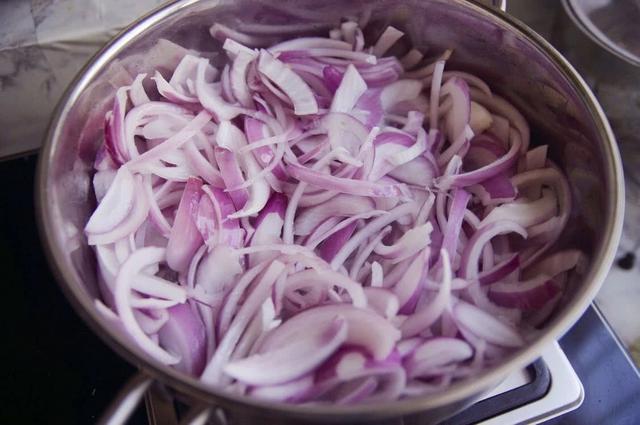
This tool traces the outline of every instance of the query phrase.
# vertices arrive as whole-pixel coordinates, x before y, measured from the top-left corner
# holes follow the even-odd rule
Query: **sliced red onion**
[[[309,235],[321,223],[330,217],[346,217],[370,211],[375,207],[369,198],[350,195],[341,194],[327,201],[327,202],[311,208],[307,208],[297,216],[294,225],[294,231],[295,235]]]
[[[469,125],[471,110],[471,101],[469,93],[469,88],[466,82],[462,78],[453,77],[442,86],[441,95],[447,95],[451,97],[453,105],[449,112],[446,115],[446,133],[449,140],[457,140],[463,132],[465,127]]]
[[[457,77],[465,80],[470,87],[475,87],[489,96],[493,95],[492,94],[490,87],[481,79],[472,74],[466,72],[460,71],[446,71],[443,76],[447,80],[453,77]]]
[[[513,201],[516,197],[518,193],[514,185],[506,175],[502,174],[499,174],[484,181],[477,185],[470,186],[466,188],[468,190],[478,197],[483,205],[495,205]]]
[[[335,256],[339,250],[349,239],[355,230],[357,225],[357,221],[354,221],[341,229],[335,232],[325,239],[318,247],[318,255],[324,260],[330,262]]]
[[[449,304],[451,296],[451,290],[452,272],[449,257],[446,251],[441,250],[442,266],[442,281],[437,293],[430,303],[418,307],[415,312],[408,317],[400,326],[403,338],[413,337],[431,326],[442,314]]]
[[[228,120],[232,119],[241,113],[243,110],[224,101],[218,88],[214,87],[214,84],[207,80],[206,75],[207,68],[209,64],[207,59],[201,58],[198,63],[197,72],[195,83],[195,88],[198,99],[204,108],[220,120]]]
[[[263,275],[247,298],[241,306],[226,332],[222,338],[218,347],[214,355],[207,365],[201,376],[202,380],[211,385],[219,385],[223,369],[231,355],[231,353],[249,322],[262,303],[268,298],[274,284],[279,275],[284,271],[285,265],[277,260],[274,260],[265,271]]]
[[[491,126],[493,120],[491,114],[484,107],[477,103],[472,101],[471,103],[470,118],[469,125],[472,130],[475,134],[480,134],[486,130]]]
[[[508,119],[498,114],[492,113],[492,117],[493,121],[491,126],[488,131],[488,134],[494,135],[501,141],[505,144],[507,143],[509,137],[510,127],[511,129],[510,123]]]
[[[364,290],[368,306],[382,316],[388,319],[393,318],[398,313],[400,304],[397,296],[391,291],[385,288],[373,287],[366,287]]]
[[[447,222],[443,232],[443,236],[442,249],[446,250],[450,258],[454,258],[457,251],[457,246],[462,228],[462,224],[467,205],[471,197],[469,193],[461,189],[458,189],[454,191],[452,204]]]
[[[127,90],[125,86],[117,90],[114,99],[114,104],[112,110],[105,115],[104,131],[105,147],[111,158],[115,164],[120,165],[130,158],[131,154],[128,150],[125,140],[126,136],[124,125],[126,104],[127,100]]]
[[[158,45],[171,54],[152,67],[157,92],[146,94],[144,73],[134,79],[123,68],[112,108],[105,116],[104,141],[95,158],[93,184],[98,206],[84,228],[89,244],[95,246],[101,297],[116,313],[99,303],[100,314],[149,356],[202,379],[206,384],[265,399],[294,403],[376,403],[435,392],[496,364],[535,335],[526,330],[544,323],[555,308],[569,279],[584,270],[585,256],[577,250],[552,248],[570,217],[572,196],[567,179],[548,157],[546,145],[528,151],[529,125],[511,103],[495,95],[484,81],[463,71],[443,71],[452,49],[414,71],[424,54],[413,48],[401,59],[382,56],[392,49],[403,33],[389,26],[374,46],[366,46],[363,32],[354,19],[331,29],[329,38],[311,37],[282,41],[285,35],[315,30],[319,12],[287,9],[285,14],[303,17],[311,23],[289,25],[235,22],[234,29],[216,23],[210,31],[220,41],[229,61],[223,65],[165,41]],[[369,9],[358,21],[369,21]]]
[[[131,85],[130,88],[129,96],[133,105],[138,106],[149,102],[150,100],[144,88],[143,83],[144,79],[146,78],[147,74],[143,73],[137,75]]]
[[[559,293],[559,289],[549,277],[545,275],[540,275],[530,280],[519,282],[498,282],[490,285],[488,294],[489,298],[497,304],[501,306],[527,311],[540,309]]]
[[[553,191],[546,189],[539,200],[528,202],[504,204],[493,209],[481,222],[479,226],[484,226],[493,223],[508,220],[518,224],[523,227],[527,227],[541,223],[556,215],[557,207],[557,200]]]
[[[564,272],[575,269],[580,272],[584,267],[586,261],[586,257],[584,253],[575,249],[571,249],[569,250],[559,251],[530,266],[523,271],[523,277],[528,278],[544,274],[552,278]]]
[[[473,349],[469,344],[462,340],[454,338],[445,338],[441,337],[427,340],[415,348],[405,361],[408,377],[433,376],[433,373],[438,374],[438,369],[451,364],[461,362],[470,359],[473,354]]]
[[[350,115],[342,113],[329,113],[322,118],[319,124],[319,129],[324,129],[327,133],[331,146],[335,148],[344,148],[353,156],[357,155],[362,145],[368,137],[369,131],[362,123]]]
[[[181,272],[185,272],[191,259],[197,250],[203,243],[203,239],[196,225],[196,216],[200,199],[202,195],[201,189],[202,183],[199,179],[194,178],[190,178],[187,183],[177,211],[176,216],[168,242],[166,255],[168,265],[174,270]]]
[[[544,168],[547,160],[548,145],[536,146],[538,147],[533,148],[526,153],[525,162],[525,167],[526,171],[534,170],[535,169]]]
[[[471,99],[475,101],[491,111],[492,113],[501,115],[507,118],[512,125],[519,131],[522,141],[521,152],[525,152],[529,149],[530,134],[529,127],[525,119],[519,111],[503,98],[496,95],[490,96],[480,90],[472,87],[470,90]]]
[[[323,67],[322,72],[324,82],[327,88],[330,92],[335,93],[340,85],[341,81],[342,81],[343,75],[336,67],[329,65]]]
[[[379,57],[383,56],[404,34],[403,32],[399,30],[392,26],[388,26],[381,35],[373,47],[373,54]]]
[[[453,309],[454,316],[458,324],[468,330],[468,331],[490,343],[506,347],[519,347],[524,345],[524,341],[515,329],[475,306],[459,300]]]
[[[293,177],[308,184],[327,190],[331,190],[354,195],[373,197],[409,197],[411,196],[404,185],[400,184],[393,184],[387,185],[383,184],[337,177],[323,173],[298,165],[289,165],[287,168],[288,173]]]
[[[314,385],[314,380],[313,375],[310,374],[284,384],[269,386],[260,386],[254,387],[249,390],[249,394],[261,399],[276,401],[291,402],[304,401],[306,394],[310,392]]]
[[[341,273],[336,272],[329,270],[323,270],[321,273],[314,270],[305,270],[300,272],[290,275],[287,281],[286,285],[296,288],[301,288],[307,285],[312,286],[316,286],[320,285],[329,288],[336,286],[346,291],[349,295],[352,301],[353,307],[364,308],[367,306],[367,300],[362,288],[358,283]]]
[[[231,90],[234,96],[242,106],[248,108],[252,107],[253,103],[252,97],[246,81],[247,71],[249,66],[256,56],[242,51],[237,54],[237,55],[233,62],[233,65],[231,69],[230,78]]]
[[[488,294],[488,287],[481,287],[479,283],[475,282],[471,282],[465,289],[464,298],[482,310],[505,322],[515,326],[519,324],[522,318],[522,314],[521,310],[499,306],[489,299]]]
[[[420,93],[422,89],[422,82],[415,80],[406,79],[394,82],[384,87],[384,88],[380,93],[380,100],[383,110],[388,110],[395,105],[402,102],[415,99]]]
[[[462,255],[461,263],[459,271],[463,278],[472,279],[477,278],[479,273],[478,264],[483,247],[487,243],[494,237],[501,234],[516,233],[526,239],[527,233],[523,227],[511,221],[503,220],[503,221],[492,223],[479,229],[468,242]]]
[[[124,327],[141,349],[151,356],[166,364],[177,364],[181,358],[166,351],[160,347],[150,338],[143,331],[134,316],[134,313],[130,305],[130,299],[131,282],[140,271],[148,266],[163,260],[165,255],[165,249],[152,247],[140,249],[130,255],[129,257],[121,266],[117,276],[114,291],[114,299],[117,312],[121,319]]]
[[[277,39],[272,37],[256,36],[245,34],[234,30],[220,23],[215,23],[209,30],[212,37],[224,42],[226,40],[231,39],[246,46],[257,47],[265,47],[274,43]]]
[[[258,70],[276,84],[285,92],[293,104],[296,115],[308,115],[318,113],[318,108],[313,93],[306,83],[296,74],[287,67],[280,61],[264,50],[260,55],[258,65]]]
[[[395,208],[389,212],[389,214],[381,216],[373,220],[358,232],[344,245],[331,262],[332,269],[337,270],[357,247],[364,241],[389,224],[395,221],[400,217],[414,212],[416,208],[415,203],[405,203]]]
[[[291,50],[279,53],[277,57],[283,61],[287,61],[292,59],[313,58],[319,58],[322,62],[330,64],[337,64],[347,66],[352,62],[357,63],[376,65],[378,59],[373,55],[362,52],[341,49],[325,48],[309,48],[304,50]]]
[[[181,92],[170,84],[171,83],[167,82],[160,72],[157,71],[151,79],[155,81],[158,92],[161,96],[172,102],[179,103],[194,103],[198,102],[197,97],[185,94]]]
[[[362,95],[367,89],[367,85],[353,65],[349,65],[338,86],[331,104],[330,111],[335,112],[347,113],[351,111]]]
[[[256,277],[265,271],[265,269],[269,266],[269,262],[263,262],[246,270],[235,283],[232,289],[227,294],[222,307],[219,313],[219,317],[216,323],[218,334],[225,334],[231,323],[234,314],[239,306],[237,304],[240,300],[243,293]]]
[[[310,308],[296,315],[284,322],[264,339],[260,352],[263,353],[277,347],[284,345],[289,341],[299,338],[312,327],[319,327],[334,320],[337,315],[347,320],[348,333],[345,344],[351,344],[360,346],[367,350],[375,359],[382,360],[390,354],[396,342],[400,337],[398,330],[382,317],[372,311],[358,308],[346,304],[342,305],[329,305]]]
[[[569,218],[572,205],[572,197],[570,188],[567,179],[557,167],[551,163],[551,167],[543,169],[539,169],[525,172],[513,177],[512,182],[520,189],[535,188],[541,185],[548,185],[555,189],[558,201],[558,215],[557,226],[551,230],[542,247],[530,249],[529,252],[523,252],[523,267],[525,268],[547,251],[560,235]]]
[[[254,50],[228,37],[224,42],[222,47],[229,55],[232,59],[236,58],[240,53],[244,53],[247,55],[255,57],[259,54]]]
[[[333,321],[309,329],[295,340],[283,346],[270,351],[265,351],[246,358],[228,363],[223,369],[226,374],[244,383],[252,385],[273,385],[282,384],[298,378],[312,371],[332,354],[342,344],[346,341],[348,329],[346,320],[338,316]]]
[[[482,285],[486,285],[494,283],[502,280],[511,274],[515,271],[519,269],[520,262],[518,254],[513,254],[502,262],[497,264],[490,270],[480,273],[478,276],[479,283]]]
[[[177,149],[183,145],[196,135],[212,118],[210,114],[205,111],[201,111],[184,127],[162,143],[148,150],[130,161],[125,165],[133,171],[139,171],[144,172],[153,163],[162,159],[166,156],[175,153]],[[148,103],[137,108],[143,108],[152,103]],[[131,115],[128,115],[127,118],[128,120]]]
[[[199,56],[190,51],[190,53],[183,55],[181,60],[175,68],[169,82],[170,85],[180,92],[187,95],[194,95],[194,91],[192,89],[196,78]],[[212,66],[207,68],[206,78],[212,80],[218,75],[218,70]]]
[[[389,225],[381,230],[378,234],[371,238],[370,242],[363,247],[361,247],[351,266],[350,273],[350,277],[355,280],[358,277],[362,267],[373,251],[376,246],[381,242],[384,237],[391,232],[392,229]],[[382,286],[382,283],[379,284]]]
[[[269,52],[278,52],[296,50],[305,50],[315,48],[343,50],[347,51],[352,50],[352,46],[348,43],[344,41],[327,39],[328,38],[312,37],[304,37],[282,42],[269,48]]]
[[[435,174],[437,176],[437,165],[431,160],[422,156],[420,156],[388,172],[389,176],[403,183],[414,185],[421,187],[428,187],[433,183]]]
[[[104,233],[112,230],[119,224],[124,221],[131,211],[134,205],[135,193],[134,175],[126,168],[122,166],[117,172],[113,181],[110,185],[99,205],[90,218],[85,227],[85,231],[89,233]]]
[[[388,160],[392,165],[399,166],[405,164],[419,158],[426,151],[428,147],[427,142],[427,135],[423,128],[419,128],[416,137],[416,141],[413,145],[406,149],[401,152],[396,153],[389,157]],[[425,167],[427,171],[432,167]]]
[[[398,298],[400,308],[399,312],[402,314],[411,314],[415,310],[415,306],[423,288],[421,286],[428,264],[429,250],[427,248],[423,253],[417,254],[406,269],[405,273],[401,276],[398,282],[391,288]]]
[[[357,379],[348,382],[339,387],[339,390],[334,392],[331,398],[335,398],[335,403],[340,405],[351,404],[360,402],[372,394],[378,386],[378,382],[375,378],[370,376]]]
[[[172,353],[177,353],[180,357],[180,362],[175,365],[177,369],[192,375],[199,375],[205,367],[206,341],[205,329],[200,319],[187,304],[177,305],[168,309],[169,319],[160,330],[158,334],[159,342],[162,347]]]
[[[228,192],[236,208],[240,209],[245,206],[249,197],[249,191],[245,188],[240,188],[244,182],[244,177],[240,168],[239,162],[235,153],[227,149],[219,147],[215,147],[214,153],[217,163],[220,168],[222,179],[224,180],[225,186],[229,189]]]
[[[440,55],[440,57],[435,61],[429,64],[410,72],[408,72],[404,75],[408,78],[413,78],[417,79],[424,78],[431,76],[434,72],[435,67],[437,62],[444,61],[448,60],[453,52],[450,48]]]
[[[430,235],[433,229],[432,223],[427,223],[409,230],[399,239],[392,245],[386,245],[381,242],[375,247],[374,252],[384,258],[389,259],[392,264],[397,263],[416,254],[421,251],[430,244]]]
[[[514,165],[521,147],[520,137],[514,132],[512,139],[512,143],[508,152],[503,156],[497,160],[485,166],[469,172],[450,176],[443,177],[437,181],[438,188],[447,189],[450,187],[464,187],[484,182],[504,173]]]
[[[202,190],[206,196],[202,196],[201,198],[196,217],[196,225],[207,245],[213,247],[221,243],[237,248],[243,246],[244,236],[244,230],[240,228],[238,220],[230,217],[235,211],[231,198],[224,192],[216,188],[211,188],[203,185]]]
[[[110,230],[103,233],[88,233],[88,244],[93,245],[110,244],[129,236],[133,234],[145,221],[148,215],[150,206],[146,196],[142,195],[136,199],[128,215],[115,227]],[[134,193],[144,194],[144,185],[141,176],[136,176],[133,186]]]
[[[437,161],[438,165],[441,167],[448,163],[455,156],[464,157],[469,148],[469,143],[473,136],[473,132],[467,124],[457,138],[453,140],[449,147],[448,147],[438,156]]]
[[[243,168],[249,178],[254,178],[254,182],[249,189],[249,198],[242,208],[230,215],[230,218],[238,218],[255,215],[265,206],[269,198],[270,192],[270,187],[264,178],[259,178],[260,170],[260,166],[252,155],[243,155],[241,160]],[[246,137],[236,126],[227,121],[220,123],[217,135],[217,141],[220,146],[229,148],[237,152],[243,147],[248,145]]]
[[[256,228],[251,241],[251,246],[259,246],[273,244],[277,244],[282,242],[281,235],[284,220],[283,219],[284,213],[273,212],[269,213],[266,213],[261,219],[259,224],[256,224]],[[258,252],[249,255],[249,265],[251,266],[256,265],[264,261],[271,260],[277,257],[277,253],[271,252]]]

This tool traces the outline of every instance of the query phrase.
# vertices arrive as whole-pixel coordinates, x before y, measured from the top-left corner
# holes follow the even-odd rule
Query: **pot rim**
[[[586,83],[562,55],[539,35],[515,18],[486,6],[465,0],[448,0],[473,10],[487,19],[497,20],[533,43],[574,85],[581,100],[590,112],[603,143],[605,171],[608,180],[607,187],[612,203],[603,231],[602,252],[594,261],[590,275],[585,277],[584,290],[571,308],[566,310],[544,330],[539,338],[509,357],[499,366],[485,370],[471,381],[464,380],[454,384],[444,391],[426,396],[366,405],[334,406],[303,406],[273,402],[227,393],[222,390],[208,387],[201,382],[155,360],[143,357],[127,346],[124,340],[111,331],[97,313],[92,302],[78,286],[82,283],[67,262],[55,239],[56,227],[51,212],[52,202],[48,185],[53,148],[59,137],[63,122],[82,92],[96,75],[131,41],[153,26],[184,8],[190,7],[202,0],[179,0],[156,9],[129,25],[94,55],[77,75],[58,103],[50,122],[38,163],[35,198],[38,228],[47,259],[64,294],[76,312],[104,342],[127,361],[174,389],[200,401],[231,408],[240,407],[258,410],[262,413],[292,416],[302,418],[332,420],[362,419],[385,416],[397,416],[437,408],[465,400],[472,401],[480,393],[505,377],[511,371],[525,366],[539,356],[543,349],[557,339],[573,325],[584,312],[598,291],[612,264],[622,229],[624,210],[624,184],[621,161],[613,133],[603,111]]]

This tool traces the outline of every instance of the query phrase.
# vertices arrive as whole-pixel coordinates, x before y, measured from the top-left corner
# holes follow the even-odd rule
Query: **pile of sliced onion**
[[[446,69],[451,50],[430,62],[415,48],[400,58],[384,55],[405,35],[391,26],[369,45],[357,23],[346,21],[327,38],[309,37],[281,40],[276,26],[248,25],[244,34],[218,24],[210,30],[230,60],[218,69],[204,56],[181,50],[182,58],[170,74],[137,75],[130,86],[119,87],[104,123],[104,141],[95,160],[94,188],[98,203],[84,230],[96,251],[102,298],[96,302],[99,311],[150,356],[200,379],[211,386],[282,402],[368,403],[417,396],[446,388],[452,382],[473,376],[525,344],[550,315],[565,290],[568,274],[585,260],[579,251],[552,249],[571,213],[571,192],[564,174],[547,156],[547,146],[530,147],[529,125],[517,109],[472,74]]]

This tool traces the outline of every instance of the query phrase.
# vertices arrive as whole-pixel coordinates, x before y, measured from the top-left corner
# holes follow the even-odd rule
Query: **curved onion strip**
[[[228,330],[224,335],[213,357],[207,365],[201,377],[203,381],[211,385],[220,385],[219,379],[223,369],[231,355],[231,352],[238,341],[253,315],[259,307],[268,297],[271,291],[273,285],[278,277],[285,270],[285,265],[277,260],[273,260],[268,266],[264,274],[248,297],[242,305],[231,323]]]
[[[147,247],[136,251],[122,264],[117,276],[114,291],[114,299],[117,312],[122,321],[124,327],[140,347],[143,350],[153,357],[167,364],[174,364],[179,362],[180,358],[167,352],[161,348],[150,338],[143,332],[134,316],[130,303],[129,294],[131,287],[131,282],[140,271],[145,267],[163,260],[166,251],[162,248]]]
[[[429,328],[442,314],[449,304],[451,295],[451,290],[452,272],[449,257],[446,251],[442,250],[440,254],[442,259],[442,281],[437,293],[430,303],[422,306],[417,307],[415,312],[406,319],[400,326],[403,338],[407,338],[417,335],[422,331]]]

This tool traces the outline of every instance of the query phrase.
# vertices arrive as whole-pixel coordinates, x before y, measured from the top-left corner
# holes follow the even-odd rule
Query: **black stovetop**
[[[0,163],[0,178],[3,190],[0,207],[0,264],[4,272],[1,286],[3,343],[0,352],[2,367],[0,378],[0,424],[90,424],[95,422],[121,385],[136,370],[115,354],[88,329],[67,303],[50,273],[42,252],[35,223],[33,203],[33,179],[36,159],[32,156]],[[640,379],[595,310],[591,307],[560,343],[585,387],[585,401],[579,409],[549,422],[549,424],[599,424],[640,425]],[[143,408],[128,423],[146,424]]]

